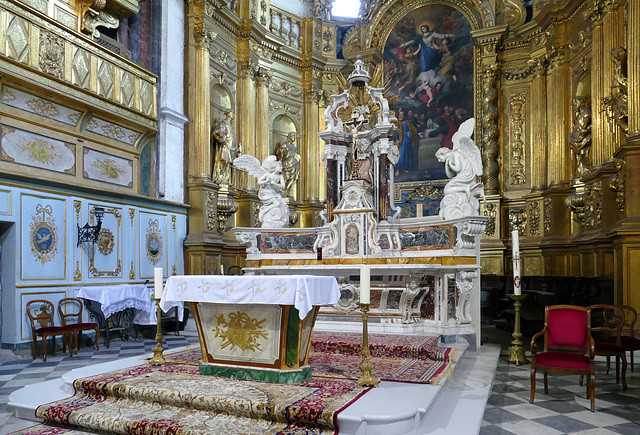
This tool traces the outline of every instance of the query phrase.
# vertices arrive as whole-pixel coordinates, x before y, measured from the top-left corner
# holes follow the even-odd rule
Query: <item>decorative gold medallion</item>
[[[223,337],[223,342],[220,348],[224,349],[230,346],[232,351],[237,345],[242,351],[250,350],[252,351],[261,350],[261,343],[257,342],[261,338],[268,340],[269,333],[262,326],[266,319],[259,320],[250,317],[245,313],[238,311],[237,312],[228,314],[229,320],[225,320],[224,313],[217,317],[217,326],[213,330],[215,333],[215,337]]]
[[[55,256],[57,252],[57,243],[58,245],[57,234],[58,230],[55,224],[55,220],[52,216],[52,209],[51,205],[43,206],[39,203],[36,207],[36,214],[32,216],[32,220],[30,234],[30,241],[32,253],[37,260],[44,264],[52,260]]]
[[[114,241],[115,239],[113,234],[110,230],[106,228],[102,228],[98,236],[97,244],[98,250],[102,255],[107,256],[112,253],[114,246]]]
[[[159,263],[162,257],[163,247],[163,239],[160,230],[158,220],[155,219],[153,220],[150,219],[148,229],[147,227],[146,242],[145,244],[146,248],[147,256],[150,262],[155,265]]]

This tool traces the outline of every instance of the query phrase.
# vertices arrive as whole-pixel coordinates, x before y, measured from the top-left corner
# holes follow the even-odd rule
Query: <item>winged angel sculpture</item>
[[[244,169],[251,175],[256,178],[259,186],[258,196],[263,204],[260,209],[258,218],[262,225],[262,228],[284,228],[288,226],[289,222],[289,211],[288,206],[284,199],[282,192],[285,187],[285,182],[282,172],[282,163],[273,155],[266,157],[261,165],[258,159],[250,155],[244,154],[234,159],[233,163],[237,168]]]
[[[451,178],[444,188],[444,196],[440,205],[440,216],[446,219],[454,219],[462,217],[479,215],[479,205],[478,196],[485,198],[483,183],[477,182],[477,177],[482,176],[482,160],[480,150],[471,138],[476,121],[472,118],[462,123],[457,132],[452,136],[453,150],[445,147],[439,149],[435,155],[438,160],[445,163],[445,169],[448,177]]]

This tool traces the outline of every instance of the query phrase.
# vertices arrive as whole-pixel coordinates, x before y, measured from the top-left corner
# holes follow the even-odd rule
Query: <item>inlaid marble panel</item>
[[[62,141],[0,124],[0,160],[61,173],[72,175],[76,175],[76,146],[70,143],[66,143]]]
[[[423,227],[404,229],[400,230],[399,234],[402,246],[402,250],[418,250],[441,249],[448,249],[452,248],[454,240],[453,233],[453,226],[447,225],[448,226],[428,227]]]
[[[389,290],[387,296],[386,309],[398,310],[400,307],[400,301],[403,291],[404,290]]]
[[[314,253],[313,247],[317,237],[317,233],[297,234],[275,233],[261,233],[259,241],[260,245],[260,249],[262,253],[279,253],[283,252],[290,253]]]

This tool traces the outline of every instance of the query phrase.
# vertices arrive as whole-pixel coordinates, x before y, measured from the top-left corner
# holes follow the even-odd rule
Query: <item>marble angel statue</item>
[[[479,203],[477,196],[485,198],[483,184],[476,181],[482,174],[482,160],[480,150],[471,138],[476,121],[472,118],[461,124],[460,128],[453,136],[453,150],[445,147],[439,149],[435,155],[438,160],[445,163],[445,169],[448,177],[451,178],[444,188],[444,196],[440,205],[440,216],[446,219],[453,219],[463,217],[479,215]]]
[[[243,154],[233,161],[234,166],[238,168],[247,170],[249,174],[257,178],[259,187],[258,196],[263,204],[260,209],[258,218],[262,225],[262,228],[286,228],[289,224],[289,211],[288,206],[284,199],[282,191],[285,189],[285,180],[282,174],[282,163],[273,155],[267,156],[261,165],[258,159],[250,155]]]

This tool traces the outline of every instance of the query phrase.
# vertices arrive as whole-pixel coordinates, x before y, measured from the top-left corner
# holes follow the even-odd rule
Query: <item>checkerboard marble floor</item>
[[[529,365],[515,366],[506,362],[503,356],[499,361],[493,384],[492,393],[489,397],[480,431],[480,435],[499,434],[524,434],[547,435],[576,433],[604,435],[609,434],[640,434],[640,363],[636,362],[636,372],[627,371],[628,392],[623,392],[621,386],[616,384],[614,369],[607,376],[604,371],[606,362],[598,360],[596,370],[596,412],[591,414],[584,387],[579,387],[577,376],[549,375],[549,395],[543,393],[542,373],[538,375],[538,387],[534,404],[529,404]],[[8,395],[26,385],[57,378],[74,368],[106,362],[151,352],[156,342],[146,338],[144,341],[112,341],[110,347],[102,346],[99,352],[92,347],[84,347],[71,358],[58,353],[56,357],[49,356],[46,363],[39,358],[33,361],[28,351],[20,352],[23,356],[16,356],[8,350],[0,351],[0,435],[4,435],[34,424],[15,417],[7,411]],[[167,351],[199,343],[195,332],[185,331],[180,335],[168,334],[164,336],[163,348]],[[503,354],[507,353],[506,345],[502,345]]]

